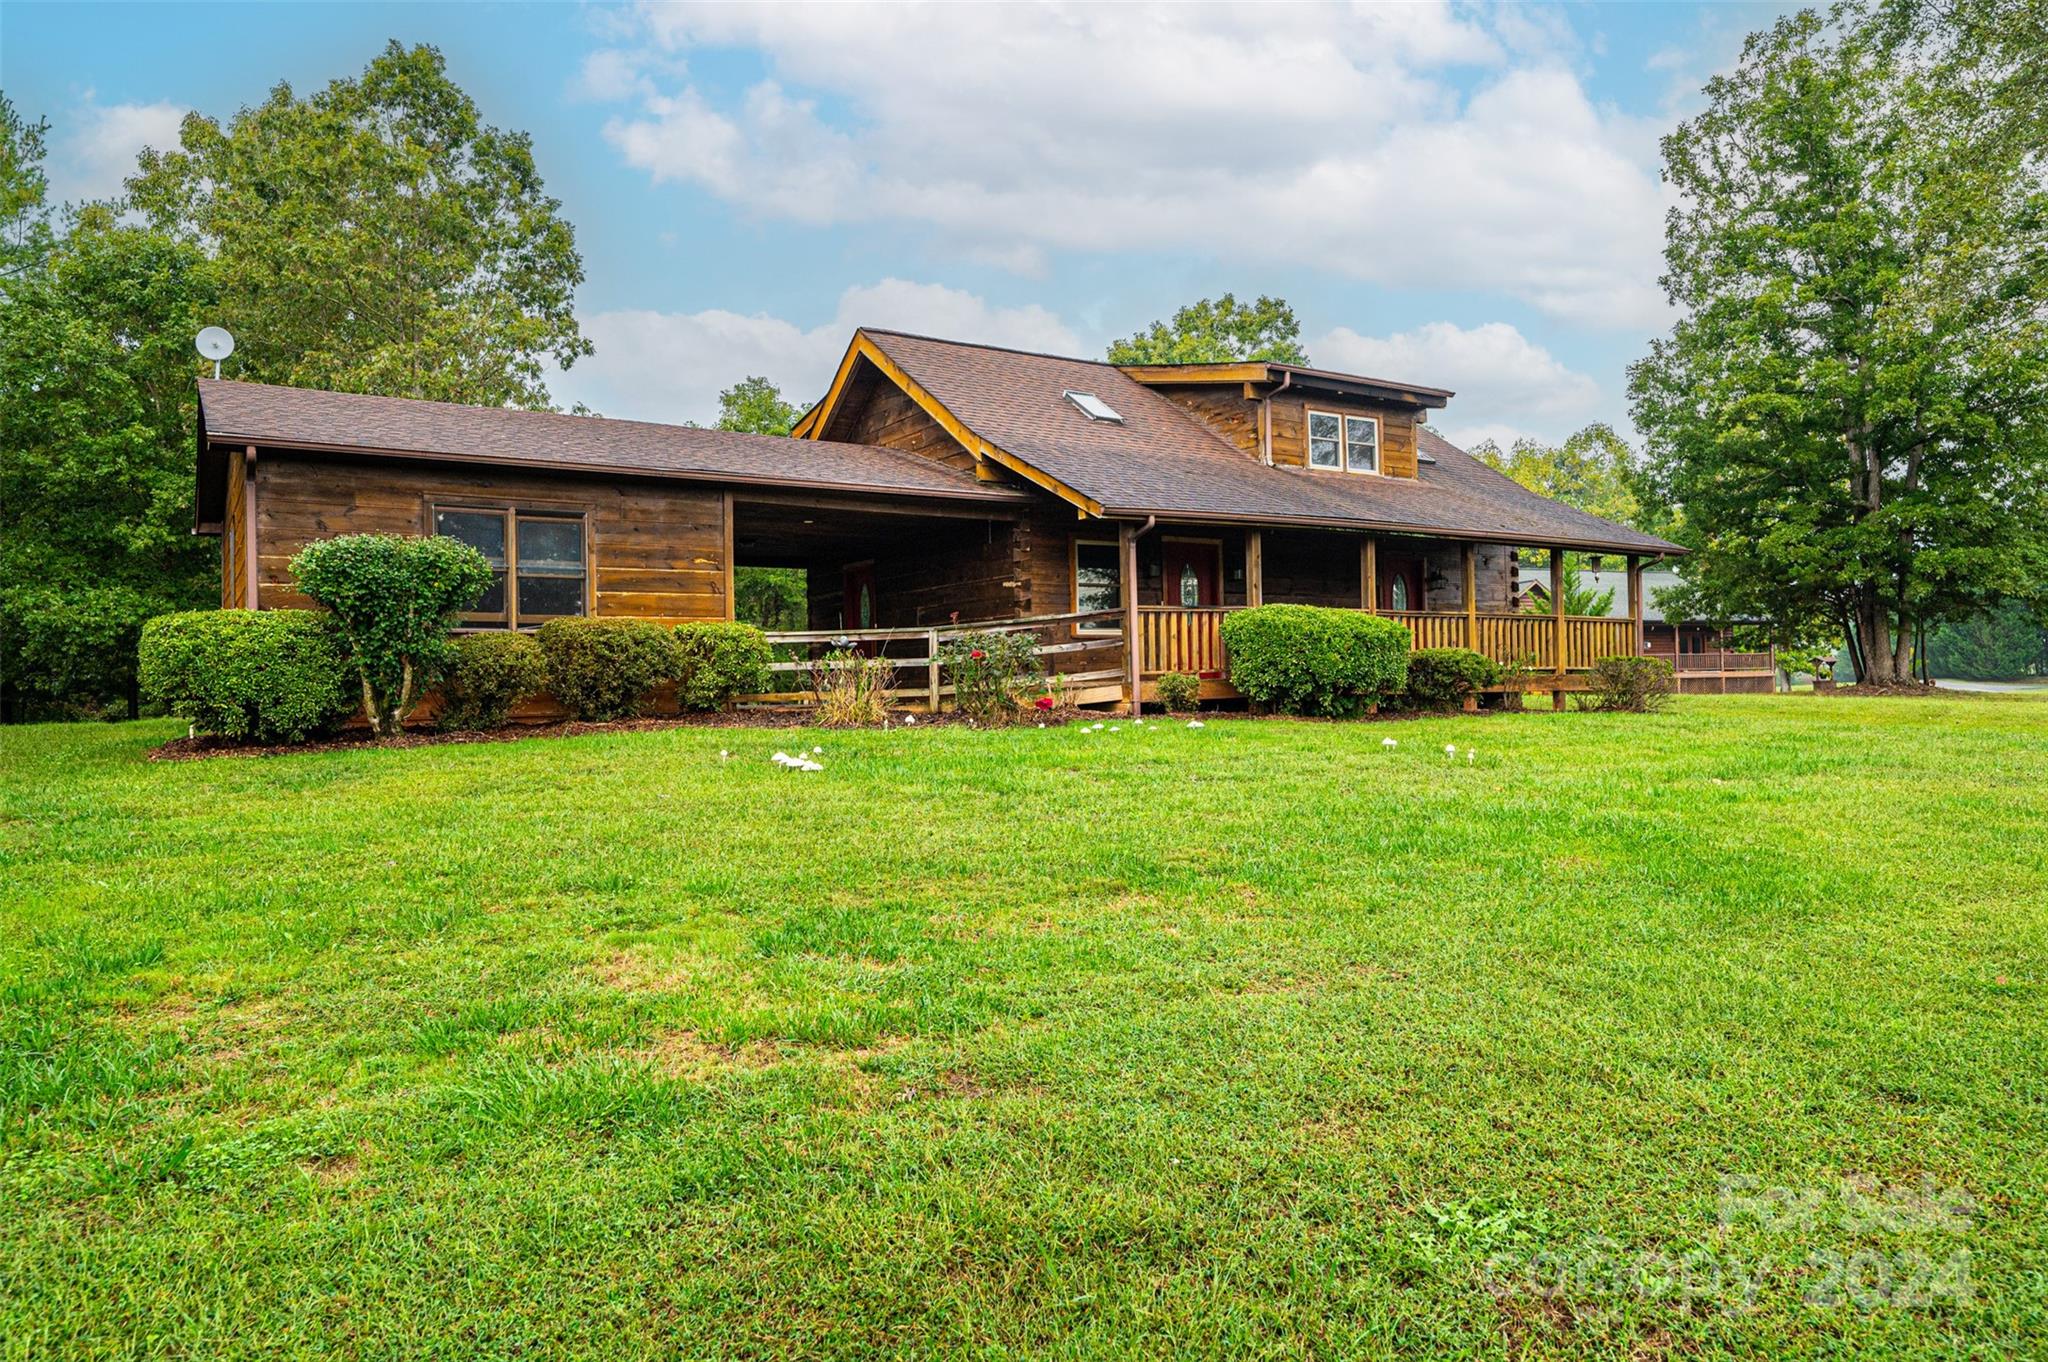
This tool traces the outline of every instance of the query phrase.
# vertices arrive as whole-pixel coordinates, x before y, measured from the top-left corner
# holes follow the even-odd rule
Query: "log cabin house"
[[[786,439],[620,420],[201,380],[195,531],[221,536],[223,608],[300,607],[287,564],[307,542],[348,532],[446,533],[477,546],[498,570],[498,582],[463,623],[474,628],[523,628],[562,615],[634,616],[667,623],[732,617],[736,566],[795,567],[806,571],[810,630],[786,638],[928,639],[929,703],[942,700],[931,657],[943,629],[998,620],[1040,632],[1043,652],[1083,703],[1137,703],[1167,670],[1198,674],[1205,697],[1231,697],[1219,624],[1229,610],[1286,601],[1375,612],[1405,623],[1419,647],[1465,646],[1522,666],[1525,689],[1574,690],[1596,657],[1643,651],[1642,562],[1682,549],[1532,493],[1437,436],[1424,422],[1453,396],[1446,390],[1276,363],[1123,366],[863,328],[854,334],[827,393]],[[1554,572],[1567,549],[1615,555],[1627,562],[1628,614],[1581,618],[1516,610],[1516,548],[1546,549]]]

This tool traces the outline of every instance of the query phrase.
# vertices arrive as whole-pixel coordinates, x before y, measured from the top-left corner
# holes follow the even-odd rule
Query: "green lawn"
[[[2048,1324],[2048,704],[2036,699],[1689,698],[1664,717],[1542,714],[1362,725],[1218,722],[1104,730],[693,731],[151,765],[167,722],[5,730],[0,848],[0,1355],[753,1356],[800,1355],[2040,1356]],[[823,746],[822,774],[784,773],[767,754],[802,741]]]

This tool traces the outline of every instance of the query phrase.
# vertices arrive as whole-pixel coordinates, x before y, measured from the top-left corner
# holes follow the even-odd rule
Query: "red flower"
[[[1051,710],[1055,705],[1054,699],[1050,696],[1042,696],[1035,701],[1036,707],[1042,712]]]
[[[970,652],[971,659],[977,661],[985,660],[986,654],[984,650],[976,649]]]

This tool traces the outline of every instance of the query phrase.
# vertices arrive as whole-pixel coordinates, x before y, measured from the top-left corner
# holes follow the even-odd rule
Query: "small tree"
[[[491,566],[479,551],[450,538],[359,534],[315,542],[296,555],[289,566],[300,590],[334,614],[360,681],[365,715],[374,733],[386,737],[400,732],[413,703],[449,662],[453,653],[448,632],[460,612],[474,604],[493,582]]]

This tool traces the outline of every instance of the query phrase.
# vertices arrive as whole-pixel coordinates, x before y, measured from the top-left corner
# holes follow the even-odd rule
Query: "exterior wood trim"
[[[243,502],[244,608],[254,610],[259,608],[259,578],[257,496],[256,474],[257,452],[253,444],[245,449],[243,464]]]
[[[1361,549],[1361,608],[1370,613],[1377,614],[1377,586],[1378,576],[1377,555],[1378,537],[1368,535],[1363,539]]]
[[[1555,635],[1556,672],[1561,675],[1566,671],[1566,617],[1564,551],[1553,547],[1549,552],[1550,588]]]
[[[1246,599],[1249,607],[1263,606],[1263,536],[1260,530],[1254,529],[1247,532],[1245,547],[1246,571]]]
[[[1628,588],[1632,643],[1634,655],[1641,656],[1645,652],[1642,589],[1642,559],[1634,554],[1626,557],[1626,580]]]
[[[1137,542],[1134,526],[1127,521],[1118,525],[1118,537],[1124,617],[1123,629],[1129,705],[1129,711],[1134,717],[1142,713],[1140,639],[1140,617],[1138,601]]]
[[[1466,647],[1474,651],[1479,651],[1477,598],[1476,546],[1469,542],[1460,545],[1462,589],[1466,620]]]
[[[734,495],[728,490],[721,495],[721,512],[723,535],[723,573],[724,617],[727,621],[736,620]]]
[[[834,413],[855,360],[865,358],[978,460],[989,459],[1037,486],[1076,506],[1084,515],[1103,516],[1101,504],[977,435],[862,332],[857,331],[828,396],[802,423],[802,428],[792,432],[807,438],[820,440]]]

